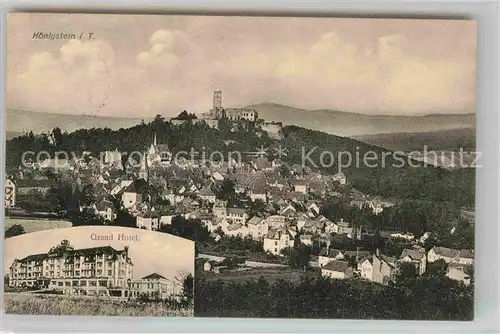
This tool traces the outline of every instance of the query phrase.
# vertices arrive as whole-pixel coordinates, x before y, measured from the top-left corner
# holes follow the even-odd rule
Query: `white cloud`
[[[204,17],[197,25],[178,28],[151,30],[144,46],[134,41],[112,39],[81,42],[77,40],[66,42],[58,51],[33,53],[25,67],[9,72],[8,98],[11,106],[39,110],[92,113],[97,110],[103,114],[138,116],[152,116],[157,113],[172,115],[183,109],[198,112],[210,109],[212,89],[223,89],[225,106],[236,106],[267,101],[308,108],[332,108],[361,112],[398,113],[433,112],[465,110],[474,104],[475,63],[469,42],[458,48],[452,59],[435,53],[423,41],[411,39],[400,33],[374,34],[361,43],[353,38],[347,38],[336,29],[324,29],[306,38],[275,38],[266,43],[268,35],[279,36],[276,32],[258,33],[254,25],[247,32],[244,25],[236,26],[234,33],[224,25],[215,28],[217,21]]]
[[[114,54],[112,48],[106,43],[100,40],[83,42],[72,40],[62,46],[58,54],[42,53],[36,53],[30,57],[27,68],[13,78],[9,93],[22,95],[24,100],[44,110],[74,111],[75,107],[86,106],[87,111],[95,110],[105,101],[111,85],[113,69]]]
[[[187,36],[183,33],[179,31],[159,30],[155,31],[149,39],[151,45],[149,51],[140,52],[137,57],[139,64],[145,66],[159,66],[169,68],[177,65],[180,60],[180,56],[185,54],[189,48],[188,47],[189,41]]]

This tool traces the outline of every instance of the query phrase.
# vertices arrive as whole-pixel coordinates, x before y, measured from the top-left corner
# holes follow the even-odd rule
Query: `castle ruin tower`
[[[222,108],[222,91],[220,90],[218,91],[214,91],[213,100],[213,106],[214,110],[217,110]]]
[[[213,100],[213,112],[215,116],[216,119],[219,119],[224,117],[222,105],[222,91],[220,90],[216,91],[214,91]]]

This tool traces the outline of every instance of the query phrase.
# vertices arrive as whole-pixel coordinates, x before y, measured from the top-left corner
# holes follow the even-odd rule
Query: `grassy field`
[[[320,274],[318,271],[312,270],[305,272],[301,270],[289,268],[257,268],[243,271],[230,271],[219,274],[209,272],[197,271],[196,273],[197,277],[204,277],[210,280],[216,280],[242,282],[249,280],[257,280],[262,275],[268,282],[273,283],[278,280],[281,279],[295,283],[300,282],[301,277],[305,275],[312,276],[319,276]]]
[[[147,303],[135,301],[118,301],[103,299],[68,297],[70,296],[40,295],[9,293],[5,293],[4,298],[5,314],[34,315],[67,315],[98,316],[183,316],[181,317],[193,316],[193,310],[176,310],[168,309],[160,303]]]
[[[71,227],[72,223],[68,221],[60,220],[31,219],[20,219],[10,218],[6,217],[5,222],[5,231],[13,225],[22,225],[26,233],[30,233],[43,230],[58,228],[62,228]]]

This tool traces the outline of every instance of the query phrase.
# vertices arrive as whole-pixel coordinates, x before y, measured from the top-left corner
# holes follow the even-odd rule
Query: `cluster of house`
[[[53,247],[46,253],[28,255],[21,259],[14,259],[9,269],[8,286],[34,288],[41,290],[54,290],[64,294],[106,296],[128,298],[135,298],[143,296],[166,298],[179,298],[182,294],[182,284],[175,279],[168,279],[157,273],[150,274],[140,279],[133,279],[133,263],[129,256],[129,249],[126,245],[121,251],[109,246],[75,249],[68,240],[63,240],[60,244]]]
[[[411,248],[404,249],[399,257],[392,257],[381,254],[378,250],[375,254],[365,251],[344,251],[326,248],[321,251],[318,258],[318,264],[321,269],[322,276],[340,279],[344,279],[351,278],[356,275],[363,279],[383,284],[387,284],[394,281],[402,263],[411,263],[415,268],[415,272],[419,275],[425,274],[428,264],[442,259],[447,265],[447,271],[446,276],[452,279],[464,282],[464,284],[470,284],[471,278],[467,271],[467,267],[474,264],[474,250],[457,250],[441,247],[434,247],[426,253],[423,247],[416,245]],[[357,261],[350,261],[350,257]]]

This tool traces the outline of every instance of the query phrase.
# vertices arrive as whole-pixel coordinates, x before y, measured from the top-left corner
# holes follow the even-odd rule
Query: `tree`
[[[291,267],[306,270],[309,266],[311,250],[308,246],[300,243],[300,244],[293,248],[287,248],[283,250],[283,254],[287,257],[287,262]]]
[[[186,299],[187,303],[189,304],[193,301],[194,295],[194,280],[193,275],[190,273],[184,278],[183,283],[183,294]]]
[[[74,216],[71,220],[72,220],[73,226],[86,226],[101,225],[105,225],[105,223],[104,218],[94,212],[94,210],[90,208],[83,208],[83,210],[79,213]]]
[[[228,201],[236,196],[235,195],[234,181],[230,179],[224,179],[220,185],[220,189],[218,193],[218,197],[224,200]]]
[[[174,235],[192,240],[201,243],[206,243],[210,238],[210,233],[206,227],[199,220],[191,219],[186,219],[179,215],[172,218],[171,224],[163,225],[159,230],[159,232],[168,233]]]
[[[249,211],[249,215],[252,216],[260,216],[264,213],[265,209],[265,203],[260,199],[256,199],[256,200],[251,202],[250,204]]]
[[[116,218],[112,221],[110,225],[117,226],[128,227],[133,228],[137,226],[136,218],[133,217],[128,211],[118,207],[117,212]]]
[[[464,273],[469,277],[471,285],[472,284],[474,284],[474,265],[470,264],[467,264],[464,269]]]
[[[63,138],[62,132],[60,128],[59,127],[55,127],[52,132],[52,136],[54,140],[54,144],[57,148],[58,147],[62,144]]]
[[[447,270],[447,266],[448,266],[445,260],[441,259],[438,260],[433,262],[428,262],[427,264],[426,271],[424,275],[429,276],[444,277],[446,274]]]
[[[192,120],[197,118],[195,114],[193,113],[189,113],[185,110],[183,110],[178,116],[173,119],[180,120]]]
[[[18,224],[14,224],[5,231],[5,238],[8,238],[20,235],[25,234],[25,231],[23,226]]]
[[[410,262],[403,262],[399,265],[396,282],[402,285],[409,285],[413,283],[416,279],[417,277],[417,270],[415,266],[415,265]]]

